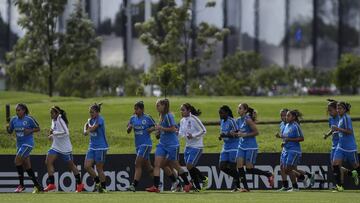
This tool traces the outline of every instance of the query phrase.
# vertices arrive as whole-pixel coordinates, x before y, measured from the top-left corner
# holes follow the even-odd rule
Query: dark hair
[[[101,109],[102,103],[96,104],[98,103],[94,103],[90,108],[92,110],[93,110],[97,112],[101,112]]]
[[[327,99],[328,103],[329,104],[326,106],[331,107],[335,109],[336,109],[337,105],[338,102],[335,100],[331,99]]]
[[[243,106],[246,111],[246,115],[250,116],[250,118],[254,121],[256,121],[256,111],[252,108],[246,103],[242,103],[242,104],[239,105],[242,106]]]
[[[219,111],[223,111],[227,113],[228,115],[229,116],[233,118],[233,114],[229,106],[225,105],[224,105],[220,107]]]
[[[144,110],[144,102],[143,101],[139,101],[135,103],[134,106],[136,108],[138,108]]]
[[[345,110],[345,112],[350,112],[351,106],[349,103],[343,101],[339,101],[338,103],[337,101],[337,105],[342,106]]]
[[[183,106],[187,109],[186,110],[190,111],[192,115],[198,116],[201,115],[202,112],[198,109],[196,111],[195,107],[188,103],[185,103],[181,105]]]
[[[286,113],[290,110],[286,108],[284,108],[280,110],[280,114],[282,113]]]
[[[67,118],[66,113],[64,110],[57,106],[54,106],[50,109],[54,111],[55,111],[60,114],[66,125],[68,125],[69,122]]]
[[[166,99],[160,99],[156,102],[158,103],[163,106],[164,106],[164,114],[165,114],[169,113],[170,109],[170,104],[169,100],[165,98]]]
[[[294,120],[298,123],[300,124],[300,119],[302,119],[302,115],[303,116],[301,112],[300,111],[295,109],[296,110],[291,110],[287,111],[295,118]]]
[[[27,106],[26,105],[22,103],[18,103],[16,106],[16,108],[20,107],[21,109],[25,111],[25,115],[28,115],[30,113]]]

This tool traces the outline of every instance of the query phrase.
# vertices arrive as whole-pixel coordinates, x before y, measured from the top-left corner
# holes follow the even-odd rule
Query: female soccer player
[[[238,112],[240,116],[237,120],[237,124],[239,131],[231,133],[235,136],[240,137],[240,141],[239,146],[237,153],[237,166],[240,178],[243,184],[244,188],[240,189],[240,192],[249,192],[249,189],[247,185],[246,177],[245,173],[244,166],[246,166],[246,173],[251,174],[263,175],[267,177],[270,185],[272,188],[274,184],[274,177],[272,173],[268,171],[263,171],[254,167],[258,151],[258,147],[255,136],[259,134],[255,124],[256,118],[254,114],[254,109],[250,107],[245,103],[239,104],[238,108]]]
[[[337,102],[337,111],[340,118],[337,126],[331,126],[331,128],[334,132],[338,132],[339,138],[338,144],[335,150],[333,157],[333,168],[336,184],[335,190],[340,192],[344,190],[343,186],[343,182],[341,180],[341,167],[344,160],[351,164],[354,170],[352,170],[352,175],[357,186],[359,183],[358,174],[360,171],[358,156],[357,151],[357,146],[354,135],[351,118],[348,114],[350,112],[351,104],[343,102]]]
[[[184,152],[184,158],[187,168],[194,183],[195,188],[196,192],[201,190],[200,182],[204,183],[203,184],[203,189],[207,189],[208,178],[202,175],[200,171],[196,167],[198,161],[202,153],[204,145],[203,144],[203,137],[206,133],[206,129],[202,123],[197,116],[201,115],[201,110],[196,110],[191,104],[187,103],[182,104],[180,109],[182,117],[183,117],[180,122],[179,135],[180,137],[184,137],[186,140],[186,146]]]
[[[96,189],[101,193],[107,192],[106,187],[106,181],[105,183],[106,178],[103,169],[104,166],[106,153],[108,149],[108,144],[106,139],[105,128],[105,122],[103,118],[100,114],[102,104],[96,104],[96,103],[91,106],[89,111],[90,113],[90,117],[86,123],[84,127],[84,135],[90,135],[90,142],[88,151],[86,155],[84,166],[86,170],[94,180]],[[93,168],[94,162],[98,173],[98,177]]]
[[[286,190],[290,192],[299,191],[298,187],[296,177],[297,176],[296,171],[297,166],[300,161],[301,155],[301,149],[300,142],[304,141],[304,137],[299,124],[300,122],[299,118],[303,115],[297,110],[289,110],[286,115],[286,121],[287,123],[279,138],[283,139],[284,143],[283,146],[283,150],[281,156],[281,164],[285,169],[285,173],[289,176],[292,183],[292,189]]]
[[[31,167],[30,157],[30,153],[34,146],[33,132],[39,132],[40,130],[39,124],[37,122],[33,117],[29,116],[29,110],[25,104],[20,103],[16,105],[16,113],[17,115],[12,118],[6,127],[9,134],[11,134],[15,131],[16,136],[16,140],[17,152],[15,158],[15,163],[17,170],[19,178],[19,186],[15,190],[16,194],[22,192],[25,190],[24,181],[24,168],[33,182],[35,187],[34,188],[33,193],[37,193],[43,191],[42,187],[39,183]]]
[[[152,117],[144,113],[144,103],[141,101],[135,103],[134,108],[134,115],[130,119],[127,129],[127,133],[130,133],[134,128],[135,140],[136,152],[137,156],[135,162],[135,170],[134,179],[128,190],[135,192],[137,186],[142,174],[142,167],[146,168],[150,175],[153,173],[153,168],[150,162],[150,155],[152,147],[152,141],[150,135],[155,129],[156,124]]]
[[[56,190],[55,182],[54,177],[54,164],[55,160],[59,157],[67,163],[69,168],[73,173],[75,177],[76,181],[76,192],[81,192],[85,186],[82,183],[80,174],[76,166],[73,161],[72,150],[72,146],[70,141],[68,125],[68,120],[66,114],[64,110],[57,106],[53,106],[50,111],[51,119],[52,122],[49,137],[50,140],[52,140],[52,145],[47,155],[45,162],[47,166],[48,176],[47,187],[43,190],[47,192],[49,191]]]
[[[159,143],[156,148],[155,156],[154,171],[154,184],[151,188],[146,188],[146,191],[151,192],[160,192],[159,188],[160,178],[160,168],[163,168],[167,159],[170,165],[178,171],[179,175],[183,180],[185,185],[184,190],[185,192],[189,192],[192,186],[187,177],[186,173],[181,167],[178,160],[179,146],[179,142],[176,133],[176,125],[173,114],[169,112],[170,108],[169,99],[159,99],[156,104],[156,108],[160,115],[160,125],[156,125],[156,130],[160,132],[160,139]]]
[[[233,184],[235,188],[233,191],[237,191],[237,188],[240,188],[239,175],[236,168],[236,156],[239,144],[239,137],[232,135],[232,132],[236,132],[238,129],[236,122],[233,117],[231,109],[226,105],[219,108],[219,115],[221,120],[220,125],[220,135],[219,140],[224,140],[223,148],[220,154],[220,161],[219,166],[220,170],[229,175],[233,177]]]

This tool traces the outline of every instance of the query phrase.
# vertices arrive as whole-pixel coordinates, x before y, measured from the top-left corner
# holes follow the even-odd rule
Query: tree
[[[353,54],[343,54],[335,70],[334,80],[336,85],[339,89],[341,93],[347,93],[356,94],[357,90],[360,85],[360,57]]]
[[[61,34],[56,31],[58,17],[62,14],[67,0],[59,0],[55,1],[49,0],[34,0],[30,1],[22,0],[15,0],[15,3],[21,16],[18,23],[21,28],[27,31],[23,37],[16,44],[12,52],[7,54],[7,74],[10,78],[10,82],[17,90],[27,90],[43,92],[47,89],[49,96],[53,96],[53,81],[54,69],[57,68],[55,62],[58,54],[57,43]]]
[[[62,96],[77,96],[82,97],[95,96],[97,89],[95,76],[98,71],[100,64],[97,56],[98,52],[97,49],[100,45],[100,38],[96,36],[95,29],[92,22],[84,12],[80,3],[75,6],[75,10],[67,21],[66,32],[64,36],[60,38],[59,45],[59,49],[57,61],[58,66],[56,84],[57,89]]]
[[[181,6],[176,5],[175,0],[160,0],[158,7],[160,9],[154,17],[145,22],[136,24],[136,28],[140,34],[140,41],[147,46],[150,54],[154,57],[155,61],[153,68],[154,69],[161,67],[165,64],[177,64],[178,71],[183,80],[182,88],[181,89],[183,94],[187,95],[187,88],[189,81],[196,78],[199,72],[200,64],[201,62],[211,58],[216,43],[223,40],[225,35],[229,33],[229,29],[221,29],[203,22],[197,27],[190,14],[195,13],[191,0],[184,0]],[[199,50],[203,50],[202,54],[198,54],[194,48],[197,46]],[[154,70],[148,74],[156,75],[158,71]],[[208,6],[215,6],[211,2]],[[155,78],[152,76],[147,76],[147,78]],[[156,81],[161,83],[161,80]],[[162,83],[160,86],[164,86]]]

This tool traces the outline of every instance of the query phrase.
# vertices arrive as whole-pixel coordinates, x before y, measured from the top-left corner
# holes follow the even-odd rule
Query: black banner
[[[125,191],[132,181],[134,173],[134,167],[135,155],[131,154],[111,154],[106,156],[106,162],[104,167],[107,178],[107,189],[111,191]],[[332,187],[331,167],[329,164],[329,154],[323,153],[314,153],[308,154],[306,153],[302,155],[301,164],[298,169],[315,174],[315,185],[311,188],[320,189],[327,189]],[[218,167],[219,154],[203,154],[199,161],[198,166],[199,170],[209,177],[209,189],[230,189],[232,185],[232,178],[221,172]],[[0,192],[12,192],[18,184],[17,173],[14,164],[14,155],[0,155]],[[59,159],[55,163],[55,183],[59,191],[75,191],[75,179],[72,173],[68,171],[66,163]],[[279,160],[280,153],[260,153],[257,159],[256,168],[273,172],[275,176],[275,188],[279,187],[281,183]],[[41,183],[45,186],[47,177],[45,162],[46,155],[31,155],[31,161],[33,169],[36,173]],[[84,169],[83,164],[85,156],[81,155],[74,155],[74,161],[81,172],[86,191],[94,191],[94,184],[92,179]],[[251,189],[270,189],[267,178],[263,176],[251,175],[247,175],[248,184]],[[147,172],[143,169],[143,174],[137,190],[142,190],[152,185],[152,180]],[[169,179],[165,177],[161,171],[161,180],[164,190],[169,190],[170,186]],[[25,173],[25,185],[28,192],[32,191],[33,186],[32,182]],[[350,178],[347,178],[345,188],[350,189],[356,189]],[[183,156],[180,155],[181,164],[183,165]],[[303,188],[304,186],[301,182],[298,187]]]

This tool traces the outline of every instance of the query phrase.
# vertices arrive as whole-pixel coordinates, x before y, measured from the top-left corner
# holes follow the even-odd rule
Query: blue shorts
[[[25,145],[21,145],[21,146],[17,148],[17,152],[16,155],[21,157],[23,158],[27,158],[30,154],[31,150],[32,152],[32,147],[30,146]]]
[[[69,153],[63,153],[53,150],[55,149],[51,149],[49,150],[48,151],[48,155],[56,155],[56,156],[61,158],[62,160],[67,161],[65,162],[71,161],[73,160],[73,156],[71,152]]]
[[[184,160],[186,164],[190,164],[194,166],[196,166],[199,159],[202,154],[203,149],[200,148],[186,147],[184,153]]]
[[[223,150],[220,154],[220,162],[229,162],[236,163],[236,161],[237,149],[233,149],[229,150]]]
[[[241,158],[246,162],[244,163],[249,163],[254,164],[256,163],[257,153],[258,155],[258,150],[256,149],[251,149],[247,150],[241,149],[239,148],[237,152],[236,158],[238,159]]]
[[[347,152],[338,148],[335,151],[333,159],[333,161],[336,160],[342,160],[348,162],[350,164],[355,165],[359,163],[358,155],[357,151],[351,152]]]
[[[108,150],[97,150],[89,149],[86,155],[86,160],[93,160],[97,163],[105,163],[105,158],[107,151]]]
[[[280,164],[283,166],[297,166],[300,162],[301,158],[301,154],[296,152],[288,151],[282,151],[280,159]]]
[[[171,161],[175,161],[179,160],[179,146],[165,146],[162,144],[158,144],[156,147],[155,157],[156,156],[165,157],[166,159]]]
[[[150,155],[152,148],[152,146],[146,145],[141,145],[137,147],[136,148],[136,153],[138,157],[141,157],[147,160],[150,160]]]

